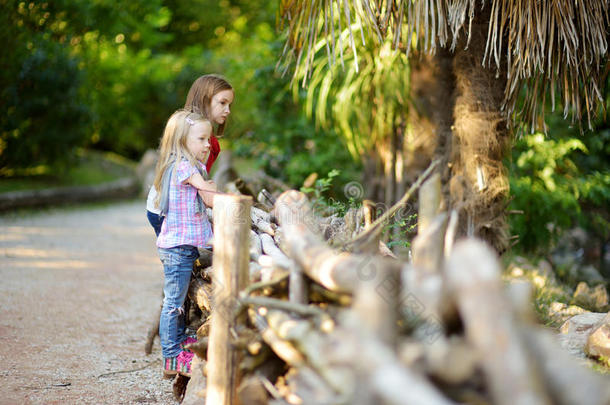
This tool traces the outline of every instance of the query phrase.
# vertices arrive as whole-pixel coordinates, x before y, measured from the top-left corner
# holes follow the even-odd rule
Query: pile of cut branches
[[[290,189],[275,198],[269,193],[259,193],[253,207],[251,201],[224,217],[216,201],[214,211],[214,255],[204,253],[198,262],[188,295],[199,315],[194,317],[199,341],[190,347],[196,354],[192,376],[186,387],[177,380],[175,385],[184,404],[222,403],[261,404],[429,404],[473,403],[482,404],[610,404],[610,385],[607,380],[580,365],[560,348],[553,335],[537,326],[531,311],[531,289],[527,283],[511,284],[507,289],[501,280],[501,269],[495,253],[481,241],[466,239],[454,242],[456,214],[439,212],[438,198],[433,197],[440,188],[436,174],[421,187],[418,235],[412,243],[413,260],[407,263],[394,258],[379,240],[379,223],[366,220],[366,206],[343,217],[317,217],[304,194]],[[342,234],[343,249],[329,246],[329,236]],[[245,227],[234,212],[249,219]],[[229,229],[231,220],[236,224],[235,230]]]

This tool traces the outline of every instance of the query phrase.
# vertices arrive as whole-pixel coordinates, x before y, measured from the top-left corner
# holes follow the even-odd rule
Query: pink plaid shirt
[[[176,165],[176,170],[172,175],[170,187],[168,213],[162,225],[161,231],[157,240],[157,246],[161,248],[170,248],[182,245],[190,245],[200,248],[209,247],[209,241],[213,235],[211,225],[205,213],[197,213],[197,189],[189,184],[182,183],[199,170],[189,162],[184,160]],[[203,171],[205,167],[202,163]]]

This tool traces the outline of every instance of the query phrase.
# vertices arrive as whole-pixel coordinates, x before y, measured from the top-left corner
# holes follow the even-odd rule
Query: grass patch
[[[60,187],[94,185],[112,181],[124,177],[132,175],[136,164],[113,153],[80,150],[75,165],[62,170],[55,170],[47,166],[41,166],[18,173],[4,173],[0,180],[0,193],[13,191],[32,190]]]
[[[538,322],[545,326],[555,329],[559,328],[564,321],[570,317],[584,310],[580,308],[570,305],[572,300],[573,288],[569,285],[562,282],[556,277],[550,264],[544,260],[537,260],[537,264],[532,263],[536,260],[531,260],[518,256],[505,259],[506,264],[502,275],[504,280],[508,282],[512,280],[524,280],[529,282],[533,287],[533,308],[538,319]]]

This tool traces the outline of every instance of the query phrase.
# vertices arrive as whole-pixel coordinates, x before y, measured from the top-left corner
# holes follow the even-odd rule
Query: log
[[[366,328],[361,328],[362,319],[351,311],[344,311],[340,318],[339,324],[332,334],[335,343],[327,343],[327,347],[332,347],[340,344],[341,349],[329,352],[325,355],[331,363],[347,365],[358,377],[357,385],[368,384],[376,396],[381,399],[380,403],[393,404],[447,405],[452,403],[424,377],[403,366],[398,360],[395,352],[369,332]]]
[[[459,221],[459,215],[457,210],[452,210],[449,215],[449,218],[444,241],[444,255],[445,259],[450,256],[454,245],[457,231],[457,226]]]
[[[340,396],[342,403],[355,403],[359,386],[370,384],[376,396],[390,404],[405,404],[403,403],[442,405],[451,404],[426,379],[406,369],[399,363],[393,350],[372,335],[367,328],[362,328],[362,320],[352,312],[345,312],[341,317],[340,325],[325,328],[326,334],[316,330],[310,322],[293,318],[282,311],[263,308],[259,308],[257,313],[250,309],[249,313],[257,315],[254,322],[276,354],[298,370],[312,370]]]
[[[263,188],[259,193],[257,197],[257,201],[261,204],[267,207],[268,207],[270,211],[275,203],[275,197],[272,196],[267,190]]]
[[[347,219],[351,217],[348,216],[349,212],[345,214],[345,219],[346,225],[348,222],[355,222],[348,228],[347,237],[350,239],[356,237],[359,232],[371,228],[373,223],[376,218],[376,208],[374,203],[369,200],[364,200],[360,209],[355,210],[355,214],[353,219]],[[357,248],[359,253],[369,253],[373,254],[379,252],[380,244],[384,242],[380,241],[381,233],[375,233],[358,245]]]
[[[341,368],[329,367],[326,353],[324,349],[324,335],[317,330],[309,321],[295,318],[280,310],[263,308],[259,308],[260,321],[265,327],[268,333],[273,334],[276,340],[273,350],[281,357],[286,354],[276,351],[279,342],[280,350],[285,351],[288,346],[296,349],[300,354],[299,363],[288,363],[299,369],[306,367],[314,369],[335,392],[346,394],[352,385],[351,380]],[[324,330],[331,330],[334,326],[333,321],[323,315],[319,323]]]
[[[181,405],[204,405],[207,403],[212,403],[206,401],[206,396],[207,380],[204,373],[206,362],[197,356],[195,356],[192,361],[192,370],[191,377],[188,383]]]
[[[438,215],[433,219],[429,219],[425,221],[426,225],[418,234],[415,238],[412,245],[413,265],[418,271],[429,273],[435,273],[440,274],[442,270],[442,265],[444,257],[444,243],[447,220],[447,215],[443,213]]]
[[[269,234],[263,233],[259,235],[261,242],[262,247],[262,251],[267,255],[273,258],[274,263],[287,269],[294,265],[291,259],[286,256],[276,245],[274,240]]]
[[[256,208],[252,207],[250,214],[253,226],[254,226],[261,231],[273,236],[275,235],[275,224],[271,224],[271,215],[261,209]]]
[[[400,286],[400,272],[398,267],[388,268],[382,267],[369,277],[360,279],[354,295],[354,304],[353,309],[359,316],[362,321],[362,327],[366,328],[384,343],[391,347],[396,346],[397,332],[396,324],[398,319],[399,299],[401,287]]]
[[[285,378],[286,382],[286,399],[292,404],[296,403],[305,404],[336,404],[343,403],[333,389],[329,387],[325,380],[318,375],[314,370],[307,366],[303,366],[298,368],[293,368],[287,373]]]
[[[268,405],[268,399],[267,392],[263,383],[259,377],[255,376],[248,376],[240,385],[238,389],[238,393],[239,401],[242,405]]]
[[[317,316],[323,318],[328,318],[324,311],[315,306],[309,306],[297,304],[278,299],[263,297],[250,297],[243,295],[240,298],[240,303],[246,305],[251,305],[257,307],[280,309],[284,311],[294,312],[296,314],[304,316]]]
[[[290,189],[290,187],[286,184],[280,180],[268,175],[264,171],[260,170],[253,174],[256,177],[262,179],[263,183],[271,187],[265,187],[275,192],[282,192]]]
[[[293,264],[289,270],[290,274],[289,279],[289,299],[290,303],[297,304],[306,304],[308,300],[308,292],[307,285],[304,278],[303,272],[300,266]]]
[[[416,269],[422,271],[440,273],[444,254],[444,243],[447,220],[447,214],[439,214],[441,199],[441,193],[440,174],[437,172],[430,176],[430,178],[423,183],[419,191],[418,228],[418,234],[412,243],[413,264]]]
[[[279,278],[289,274],[290,272],[286,267],[288,266],[287,263],[279,263],[272,257],[268,255],[261,255],[259,258],[258,263],[261,267],[260,272],[260,282],[268,282]]]
[[[198,356],[202,359],[207,359],[207,351],[209,343],[209,337],[205,336],[207,337],[202,337],[198,338],[197,342],[186,345],[186,348],[192,351]]]
[[[269,345],[276,355],[288,364],[294,366],[305,365],[305,359],[299,350],[297,350],[293,344],[279,337],[275,330],[269,327],[269,324],[265,318],[265,316],[269,311],[265,308],[257,308],[256,310],[248,309],[248,314],[251,322],[259,331],[264,341]]]
[[[377,214],[376,205],[373,201],[369,200],[363,200],[362,204],[362,208],[364,223],[364,229],[369,229],[377,218]]]
[[[528,325],[520,329],[530,353],[537,361],[541,368],[546,383],[549,388],[554,403],[560,405],[605,405],[610,404],[610,385],[607,379],[578,363],[574,357],[560,347],[556,337],[548,331],[541,328]]]
[[[239,354],[230,343],[231,331],[238,324],[246,319],[233,319],[239,291],[246,287],[249,279],[248,270],[248,259],[249,221],[252,199],[248,197],[225,195],[214,195],[214,233],[213,278],[214,306],[212,315],[208,349],[208,377],[207,402],[214,404],[230,405],[237,403],[236,389],[239,378],[238,374]]]
[[[339,292],[353,293],[358,285],[360,279],[367,279],[376,274],[379,268],[393,268],[397,267],[397,262],[387,259],[370,255],[359,255],[336,251],[328,247],[325,243],[315,232],[317,222],[308,203],[307,199],[303,193],[292,190],[284,193],[279,197],[274,208],[275,215],[281,225],[284,244],[287,254],[299,264],[310,278],[332,291]]]
[[[447,221],[446,213],[441,213],[432,220],[423,221],[427,224],[412,242],[413,265],[408,284],[410,289],[407,293],[415,293],[429,314],[448,323],[454,322],[457,317],[455,307],[443,278],[443,266],[445,251],[444,246],[445,232]]]
[[[211,302],[213,294],[212,287],[210,283],[206,282],[199,278],[195,277],[191,279],[189,287],[188,296],[197,306],[205,315],[210,312],[212,307]]]
[[[274,263],[288,270],[290,274],[289,285],[289,299],[291,303],[305,304],[307,295],[306,286],[301,268],[283,253],[275,244],[275,240],[267,234],[261,234],[260,237],[263,252],[274,259]]]
[[[250,230],[250,240],[249,247],[250,259],[256,262],[262,253],[262,247],[260,238],[258,234],[252,230]]]
[[[499,405],[518,404],[547,404],[551,403],[534,364],[525,348],[513,319],[509,300],[505,297],[502,284],[499,265],[493,251],[482,242],[470,239],[457,243],[446,267],[446,273],[450,289],[456,298],[458,309],[464,324],[467,339],[479,353],[483,361],[481,365],[494,403]]]
[[[418,197],[419,204],[418,211],[418,234],[422,234],[437,216],[439,212],[441,201],[441,184],[439,172],[433,174],[424,182],[419,190]]]
[[[258,262],[251,261],[249,264],[249,274],[250,280],[251,282],[255,282],[260,281],[261,277],[262,270],[262,266],[259,265]]]
[[[245,289],[240,293],[240,296],[248,296],[254,291],[268,287],[274,286],[280,283],[286,279],[289,275],[289,273],[283,273],[276,278],[266,281],[262,281],[251,284]]]
[[[114,199],[123,199],[137,196],[140,189],[137,179],[129,177],[113,181],[91,186],[77,186],[48,188],[37,190],[29,190],[5,192],[0,194],[0,212],[28,207],[36,207],[48,205],[57,205],[69,203],[79,203],[91,201],[98,201]]]
[[[521,322],[518,326],[519,333],[523,338],[530,355],[536,360],[554,403],[561,405],[600,405],[610,403],[610,385],[607,380],[584,365],[561,346],[557,336],[549,331],[537,325],[532,303],[533,299],[533,286],[528,282],[512,282],[508,289],[510,299],[517,315]]]
[[[251,187],[242,178],[238,177],[234,182],[239,192],[243,195],[252,197],[254,199],[256,198],[256,194],[253,192]]]
[[[412,369],[433,377],[437,381],[454,386],[465,383],[475,375],[477,366],[480,361],[475,350],[462,336],[453,335],[449,338],[439,338],[431,343],[427,343],[410,338],[400,343],[399,354],[402,364]]]
[[[206,268],[211,266],[212,264],[213,253],[210,249],[200,248],[198,251],[200,256],[199,257],[196,261],[195,265],[200,268]]]

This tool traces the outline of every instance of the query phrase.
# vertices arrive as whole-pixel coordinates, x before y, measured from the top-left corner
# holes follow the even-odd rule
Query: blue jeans
[[[164,284],[164,297],[162,310],[160,318],[159,331],[163,357],[167,358],[176,356],[180,353],[181,349],[179,345],[186,339],[185,332],[185,317],[183,305],[187,294],[194,262],[200,256],[197,247],[186,245],[182,245],[171,248],[158,248],[159,255],[164,268],[165,281]]]
[[[161,230],[161,228],[164,218],[165,217],[154,213],[147,210],[147,218],[149,222],[153,228],[157,237],[158,237]]]

